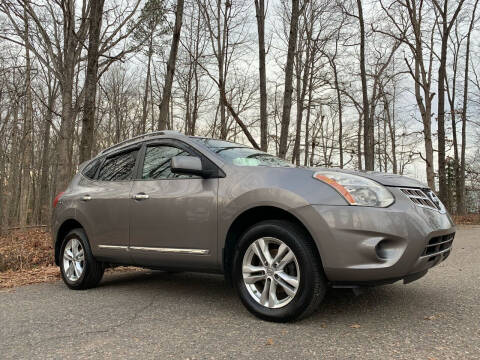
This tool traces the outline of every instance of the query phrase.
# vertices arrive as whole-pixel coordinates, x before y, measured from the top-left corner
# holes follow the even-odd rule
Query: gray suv
[[[246,308],[260,318],[272,321],[288,321],[308,316],[320,303],[328,287],[357,287],[391,283],[401,280],[407,283],[422,277],[432,267],[444,260],[451,251],[455,227],[445,208],[433,192],[420,182],[403,176],[381,173],[298,167],[276,157],[240,144],[202,137],[189,137],[169,130],[143,135],[118,144],[101,152],[98,156],[82,165],[65,192],[58,195],[54,202],[53,237],[56,264],[60,266],[64,282],[72,289],[88,289],[100,283],[106,265],[130,265],[169,271],[190,271],[222,273],[231,281]]]

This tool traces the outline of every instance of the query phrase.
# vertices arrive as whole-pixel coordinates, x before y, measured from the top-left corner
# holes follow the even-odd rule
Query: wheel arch
[[[84,230],[85,232],[85,230],[84,226],[76,219],[71,218],[67,219],[61,224],[56,233],[55,240],[55,253],[54,251],[55,257],[55,264],[59,266],[59,256],[61,244],[64,237],[72,230],[76,228],[80,228]]]
[[[237,216],[228,229],[224,245],[222,259],[222,268],[227,279],[230,279],[231,269],[235,246],[242,234],[250,227],[262,221],[269,220],[286,220],[298,226],[304,231],[316,252],[316,256],[321,260],[320,252],[310,232],[300,219],[290,212],[284,209],[275,206],[265,205],[257,206],[246,210]]]

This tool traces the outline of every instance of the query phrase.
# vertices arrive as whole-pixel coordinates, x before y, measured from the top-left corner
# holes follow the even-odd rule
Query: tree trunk
[[[98,69],[100,35],[102,18],[103,14],[104,0],[95,0],[90,2],[92,7],[90,11],[89,24],[89,39],[87,59],[87,65],[85,83],[85,96],[82,123],[82,127],[80,147],[79,162],[82,163],[91,158],[91,154],[94,140],[95,113]]]
[[[433,2],[441,16],[440,23],[442,28],[441,33],[441,40],[440,63],[438,69],[438,119],[438,166],[439,188],[439,197],[449,209],[452,205],[448,203],[448,187],[446,175],[446,160],[445,137],[445,88],[446,70],[448,43],[450,31],[458,15],[463,4],[464,0],[460,0],[454,13],[449,22],[447,18],[449,8],[448,4],[448,0],[444,0],[442,9],[437,2]]]
[[[266,75],[266,71],[265,58],[266,54],[265,49],[265,9],[264,0],[255,0],[255,4],[257,24],[258,36],[259,58],[259,70],[260,92],[260,147],[262,151],[268,151],[268,125],[267,102]]]
[[[339,145],[339,168],[343,168],[344,164],[343,143],[343,107],[341,93],[339,86],[338,73],[336,65],[334,61],[332,61],[333,66],[332,66],[334,74],[334,82],[336,90],[337,100],[338,111],[339,131],[338,141]]]
[[[47,113],[44,126],[43,137],[42,153],[41,168],[40,191],[40,208],[38,221],[41,225],[47,222],[49,218],[49,199],[50,201],[49,192],[49,182],[48,184],[49,176],[50,160],[49,156],[49,152],[50,132],[52,117],[53,114],[51,109],[54,105],[55,98],[50,95],[49,98],[49,108],[47,109]]]
[[[373,117],[370,116],[369,111],[369,106],[368,93],[365,63],[365,27],[363,13],[362,2],[361,0],[357,0],[358,16],[360,31],[360,71],[362,87],[363,110],[364,152],[365,170],[374,170],[374,128]]]
[[[420,112],[423,124],[423,129],[425,152],[425,165],[426,169],[427,183],[430,189],[435,190],[434,166],[433,153],[433,148],[431,127],[432,107],[432,102],[434,94],[430,93],[430,69],[428,75],[421,71],[421,67],[423,64],[423,54],[422,43],[420,40],[421,29],[420,28],[420,23],[416,22],[416,17],[413,17],[414,28],[416,35],[415,49],[414,56],[415,54],[414,77],[414,86],[416,102]],[[421,87],[422,87],[424,96],[421,93]]]
[[[225,49],[227,33],[227,20],[228,8],[230,5],[228,1],[225,2],[225,8],[223,12],[224,22],[224,29],[221,28],[221,20],[222,14],[221,5],[221,1],[217,0],[217,42],[218,74],[219,100],[220,122],[220,138],[224,140],[227,138],[227,130],[226,107],[226,93],[225,84],[226,80],[225,67]]]
[[[358,125],[357,144],[357,161],[359,170],[363,170],[362,161],[362,128],[363,118],[363,114],[359,114]]]
[[[177,56],[183,18],[184,0],[177,0],[175,23],[171,47],[169,57],[167,64],[167,73],[160,106],[159,122],[158,127],[159,130],[163,130],[167,128],[167,124],[169,109],[170,100]]]
[[[141,127],[141,132],[142,134],[146,133],[146,126],[148,114],[148,105],[149,89],[151,85],[151,67],[153,51],[152,46],[153,48],[153,32],[150,36],[148,52],[147,69],[145,84],[145,88],[143,96],[142,110]]]
[[[301,133],[301,127],[303,110],[302,91],[303,86],[302,83],[301,68],[303,57],[303,52],[301,49],[297,49],[296,55],[295,66],[295,78],[296,89],[295,87],[296,95],[296,120],[295,137],[293,149],[292,154],[292,163],[297,164],[297,160],[299,159],[299,152]],[[297,44],[299,48],[302,46]]]
[[[314,65],[313,60],[315,56],[314,52],[315,44],[312,45],[312,36],[314,20],[312,10],[309,22],[309,27],[306,33],[306,52],[305,61],[303,69],[303,75],[300,81],[302,85],[301,90],[296,92],[300,95],[297,98],[297,116],[296,133],[293,151],[293,159],[296,165],[300,165],[300,150],[301,134],[303,118],[303,114],[305,107],[304,105],[311,72],[313,73],[313,67]],[[300,64],[298,64],[299,71],[297,77],[297,88],[300,86],[299,83],[301,72],[301,62],[302,56],[298,56]]]
[[[467,40],[465,54],[465,68],[464,79],[463,102],[461,117],[462,126],[461,135],[461,140],[460,169],[459,173],[460,181],[457,197],[457,214],[462,215],[466,214],[465,197],[465,163],[466,141],[467,110],[468,102],[469,65],[470,63],[470,50],[471,36],[476,19],[475,15],[479,1],[480,0],[476,0],[475,3],[471,19],[467,36]]]
[[[192,114],[191,125],[190,124],[189,134],[193,136],[195,135],[196,126],[196,122],[198,117],[198,112],[199,104],[198,106],[199,86],[199,82],[197,66],[195,63],[194,74],[195,83],[194,92],[194,101]]]
[[[396,139],[395,120],[394,109],[392,109],[392,113],[390,113],[390,108],[389,103],[386,98],[386,96],[384,93],[384,110],[386,114],[387,119],[386,120],[388,126],[388,130],[390,135],[391,147],[392,155],[391,153],[392,167],[392,172],[397,175],[398,172],[397,166],[396,151]],[[395,88],[392,93],[394,93],[393,98],[393,108],[395,103]]]
[[[309,142],[310,124],[311,112],[313,97],[313,79],[314,75],[313,70],[310,72],[309,83],[309,89],[308,93],[307,110],[306,120],[305,133],[305,147],[304,162],[304,166],[308,166],[309,150]]]
[[[33,120],[33,107],[32,100],[31,77],[30,44],[29,46],[29,23],[27,13],[24,7],[25,25],[25,62],[26,66],[25,71],[25,90],[24,125],[21,146],[21,150],[23,155],[21,184],[20,189],[20,194],[19,223],[21,227],[26,226],[28,219],[28,214],[30,209],[29,202],[29,189],[31,185],[32,146]]]
[[[449,85],[448,79],[445,79],[446,89],[448,96],[448,100],[450,107],[450,114],[452,130],[453,149],[454,151],[453,168],[455,188],[455,197],[456,199],[459,192],[460,184],[460,174],[459,176],[460,168],[459,163],[458,142],[456,120],[456,107],[455,109],[456,91],[457,74],[458,64],[458,53],[460,46],[459,44],[456,53],[454,50],[452,80],[452,84],[451,89]],[[453,201],[452,203],[453,196],[449,190],[449,200],[448,202],[451,208],[450,210],[453,211]],[[457,211],[455,208],[455,214]]]
[[[200,28],[201,24],[200,19],[200,15],[199,13],[197,21],[195,49],[195,61],[193,65],[194,89],[194,95],[193,104],[192,117],[190,126],[189,130],[189,134],[193,136],[195,135],[196,127],[196,122],[198,117],[199,103],[199,82],[198,65],[197,61],[200,55],[199,49],[200,37]]]
[[[446,173],[446,166],[445,133],[445,113],[444,109],[445,105],[445,88],[446,68],[446,64],[448,40],[448,36],[446,36],[446,31],[447,25],[445,21],[443,24],[443,34],[441,45],[441,49],[440,62],[438,72],[438,109],[437,111],[438,115],[437,119],[438,123],[438,167],[439,189],[439,197],[450,210],[450,205],[448,202],[448,191]]]
[[[69,138],[73,124],[72,93],[73,83],[72,85],[73,78],[67,75],[61,86],[62,88],[62,121],[60,127],[58,142],[58,171],[55,173],[57,178],[56,183],[55,195],[62,191],[64,191],[68,185],[70,174],[69,164],[70,160],[69,148],[70,140]]]
[[[293,84],[292,84],[294,60],[298,34],[298,23],[300,11],[299,6],[299,0],[292,0],[292,10],[289,35],[287,57],[285,69],[285,80],[284,89],[283,108],[281,124],[281,129],[279,149],[279,156],[285,159],[287,153],[291,106],[292,104]]]
[[[12,152],[8,179],[7,192],[5,197],[4,214],[3,213],[4,218],[2,222],[4,229],[8,228],[15,213],[16,205],[16,195],[18,192],[19,175],[21,170],[19,158],[20,150],[20,144],[18,130],[19,122],[18,115],[20,111],[20,105],[17,98],[15,101],[13,108],[13,118],[11,138],[11,146]]]
[[[71,147],[73,143],[74,122],[73,99],[73,87],[75,76],[76,52],[78,41],[75,35],[75,5],[73,1],[68,1],[66,5],[67,9],[66,12],[69,16],[64,18],[63,30],[64,34],[63,48],[63,72],[60,80],[62,99],[62,107],[61,122],[58,139],[58,170],[56,173],[55,190],[55,194],[65,190],[69,182],[71,174],[72,156],[71,151]]]

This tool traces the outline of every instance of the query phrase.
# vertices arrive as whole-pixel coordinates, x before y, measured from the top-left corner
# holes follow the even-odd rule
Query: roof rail
[[[110,151],[123,146],[131,142],[145,138],[162,135],[182,135],[179,132],[171,130],[164,130],[160,131],[156,131],[136,136],[118,143],[108,148],[101,151],[100,154],[104,154]]]

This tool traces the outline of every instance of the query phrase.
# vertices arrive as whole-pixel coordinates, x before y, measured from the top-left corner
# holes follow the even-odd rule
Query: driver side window
[[[197,176],[175,174],[171,172],[171,159],[175,156],[192,156],[188,152],[180,148],[169,145],[158,145],[154,146],[148,146],[146,149],[142,173],[142,179],[145,180],[168,179],[189,178],[196,178]]]

